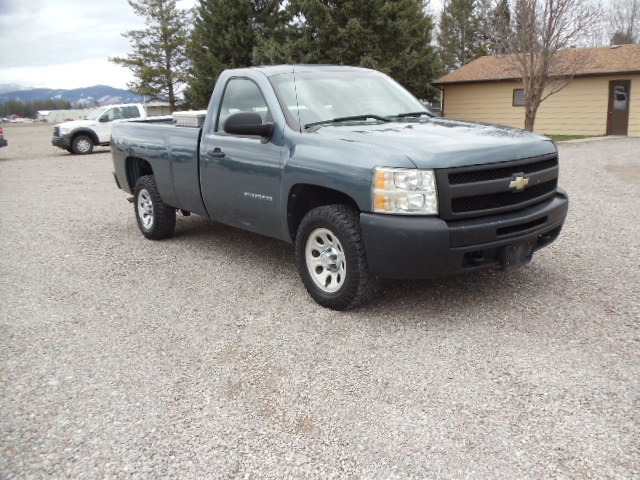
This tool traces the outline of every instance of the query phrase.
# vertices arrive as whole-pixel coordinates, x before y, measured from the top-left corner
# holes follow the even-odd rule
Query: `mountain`
[[[33,87],[26,87],[16,84],[0,84],[0,94],[6,93],[9,92],[19,91],[31,89]]]
[[[93,106],[97,104],[106,105],[120,103],[139,103],[143,102],[143,97],[126,90],[103,85],[96,85],[96,86],[66,90],[64,89],[50,89],[46,88],[28,89],[18,89],[10,92],[0,93],[0,105],[11,100],[16,100],[26,102],[38,100],[59,99],[67,100],[73,104],[82,103],[88,106]]]

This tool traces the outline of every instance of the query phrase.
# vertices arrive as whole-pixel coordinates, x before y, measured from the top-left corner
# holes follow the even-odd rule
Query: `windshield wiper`
[[[309,123],[304,125],[305,130],[310,127],[324,124],[345,122],[346,121],[352,121],[373,119],[378,120],[384,122],[391,122],[392,119],[383,116],[372,114],[366,114],[362,115],[358,115],[341,117],[330,119]]]
[[[402,113],[395,115],[394,114],[394,118],[402,118],[419,117],[423,115],[426,115],[431,117],[434,116],[431,112],[425,111],[421,111],[417,112],[412,112]]]

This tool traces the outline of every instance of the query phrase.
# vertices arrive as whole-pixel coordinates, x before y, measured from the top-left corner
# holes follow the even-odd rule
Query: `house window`
[[[513,106],[525,106],[525,98],[524,89],[514,89],[513,92]]]

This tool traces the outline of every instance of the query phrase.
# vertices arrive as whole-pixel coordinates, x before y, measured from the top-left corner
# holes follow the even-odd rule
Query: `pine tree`
[[[145,17],[147,27],[142,30],[132,30],[122,34],[131,41],[133,52],[126,57],[115,57],[108,60],[132,70],[135,80],[127,85],[130,90],[147,95],[162,95],[168,97],[171,111],[176,110],[176,96],[185,82],[188,59],[186,55],[188,13],[176,7],[176,0],[128,0],[136,15]]]
[[[495,55],[504,54],[509,52],[509,42],[512,36],[511,23],[511,10],[509,0],[476,0],[476,15],[479,27],[478,33],[479,37],[479,43],[476,49],[476,57],[484,55]]]
[[[280,11],[281,0],[200,0],[195,13],[194,25],[188,50],[188,54],[192,61],[187,89],[184,95],[192,107],[199,108],[206,107],[219,75],[224,69],[250,66],[254,64],[253,51],[260,40],[268,36],[271,31],[277,27],[282,15]]]
[[[509,0],[500,0],[494,8],[492,12],[492,26],[491,30],[492,34],[489,40],[489,52],[492,54],[502,54],[509,53],[510,49],[510,41],[513,37],[513,33],[511,27],[511,12]]]
[[[434,20],[424,12],[424,2],[420,0],[290,0],[286,9],[288,20],[287,26],[276,31],[271,41],[261,42],[254,57],[278,63],[325,63],[361,66],[378,69],[390,75],[420,98],[433,98],[436,93],[428,83],[440,74],[439,61],[431,42]]]
[[[476,9],[477,0],[446,0],[439,25],[438,41],[443,65],[447,71],[456,69],[477,57],[479,52],[483,53],[481,49],[480,21]]]

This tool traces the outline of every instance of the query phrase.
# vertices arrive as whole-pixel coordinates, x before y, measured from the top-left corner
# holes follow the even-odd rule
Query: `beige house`
[[[562,90],[544,101],[538,110],[534,127],[535,131],[546,134],[587,135],[619,135],[640,136],[640,45],[617,46],[587,49],[572,49],[559,52],[560,57],[580,55],[583,59],[582,67],[569,84]],[[442,92],[442,109],[444,117],[495,123],[523,128],[524,122],[524,91],[512,55],[484,56],[433,82]],[[568,72],[554,72],[559,76]]]

